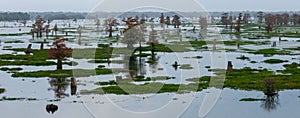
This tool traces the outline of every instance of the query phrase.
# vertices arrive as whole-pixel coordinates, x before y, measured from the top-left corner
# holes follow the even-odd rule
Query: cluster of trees
[[[300,15],[298,14],[293,14],[291,15],[287,13],[279,14],[269,14],[271,13],[267,14],[264,16],[266,24],[267,22],[268,24],[268,22],[274,25],[290,25],[288,24],[299,25],[300,23]]]
[[[291,20],[289,16],[289,14],[285,13],[283,14],[267,14],[263,17],[265,17],[265,20],[266,24],[270,23],[276,25],[287,25],[289,24]]]
[[[291,16],[291,20],[292,24],[297,25],[299,25],[300,23],[300,15],[298,14],[294,14]]]
[[[3,12],[5,13],[0,13],[0,21],[10,21],[17,20],[15,21],[22,20],[28,20],[30,19],[30,15],[28,13],[16,12]]]
[[[173,16],[172,21],[171,21],[169,16],[168,15],[165,19],[163,12],[162,14],[161,12],[160,21],[162,28],[165,23],[168,27],[168,25],[173,25],[175,29],[176,28],[179,28],[180,24],[181,26],[180,16],[176,15]]]
[[[290,15],[288,13],[278,14],[273,14],[267,13],[269,14],[265,14],[264,17],[266,26],[265,29],[268,33],[269,32],[273,30],[273,26],[276,25],[287,25],[291,24],[295,25],[300,24],[300,15],[296,14]],[[262,12],[260,12],[258,17],[260,18],[262,16]]]
[[[241,22],[239,23],[243,23],[245,24],[249,23],[249,18],[250,20],[251,16],[249,13],[243,13],[245,14],[239,13],[238,17],[236,16],[230,15],[230,17],[228,13],[223,13],[221,17],[221,23],[227,27],[229,26],[227,25],[232,25],[234,22],[234,20]]]
[[[273,26],[275,25],[279,26],[280,25],[299,25],[300,23],[300,15],[296,14],[291,15],[288,13],[275,13],[277,14],[272,13],[268,13],[266,14],[261,11],[260,11],[256,13],[257,21],[257,22],[261,24],[265,24],[266,25],[265,29],[268,33],[269,32],[273,30]],[[245,14],[240,13],[238,16],[234,16],[230,15],[227,13],[223,13],[221,16],[221,21],[220,21],[222,25],[225,25],[225,28],[228,28],[228,25],[231,30],[234,29],[238,32],[240,31],[241,25],[241,24],[245,24],[249,23],[249,18],[250,20],[251,16],[249,13],[243,13]]]
[[[241,12],[238,16],[238,17],[230,15],[230,17],[228,13],[223,13],[221,17],[221,22],[224,26],[225,24],[225,28],[228,28],[229,25],[231,30],[234,29],[238,32],[240,32],[241,26],[242,23],[247,24],[249,22],[249,18],[251,17],[249,13],[242,14]]]

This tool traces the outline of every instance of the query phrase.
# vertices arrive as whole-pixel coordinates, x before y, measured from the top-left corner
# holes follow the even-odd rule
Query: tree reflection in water
[[[264,93],[266,96],[265,100],[261,106],[263,108],[267,111],[276,110],[277,106],[278,104],[279,106],[279,100],[278,95],[279,97],[276,87],[276,80],[273,78],[268,78],[264,80],[264,83],[265,89]]]
[[[52,87],[47,90],[53,90],[55,93],[55,97],[60,98],[68,97],[69,95],[66,91],[68,88],[70,82],[70,85],[71,95],[75,95],[77,90],[76,78],[75,80],[75,78],[71,78],[71,82],[69,81],[65,78],[54,78],[50,80],[49,81],[50,86]]]
[[[60,98],[68,97],[69,96],[66,92],[68,85],[67,79],[63,78],[54,78],[56,79],[51,79],[49,82],[49,83],[51,87],[52,88],[47,89],[49,90],[53,90],[55,93],[55,97]]]
[[[77,86],[76,79],[75,78],[71,78],[71,86],[70,84],[71,90],[71,95],[76,95],[77,90]]]
[[[269,112],[273,110],[276,110],[278,105],[280,105],[279,102],[278,94],[274,95],[271,95],[273,96],[267,95],[266,97],[264,102],[263,100],[263,104],[262,102],[261,107],[265,110]]]
[[[71,78],[71,82],[64,78],[54,78],[50,80],[49,81],[50,86],[52,87],[47,90],[53,90],[55,93],[55,97],[60,98],[68,97],[69,95],[66,91],[69,85],[69,81],[70,83],[70,89],[71,95],[76,95],[77,89],[76,79],[75,78]],[[48,113],[52,113],[52,114],[58,110],[58,106],[53,104],[49,104],[47,105],[46,106],[46,110]]]

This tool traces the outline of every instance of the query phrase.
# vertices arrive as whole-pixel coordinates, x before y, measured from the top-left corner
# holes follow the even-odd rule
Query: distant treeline
[[[28,13],[16,12],[6,12],[4,13],[0,13],[0,21],[5,21],[20,20],[30,20],[30,15]]]
[[[76,19],[85,19],[85,18],[87,14],[88,13],[82,13],[66,12],[43,12],[41,13],[30,13],[31,17],[31,19],[35,19],[37,16],[41,16],[43,19],[48,20],[61,20]]]
[[[29,13],[21,12],[0,12],[0,21],[24,20],[34,20],[39,16],[43,18],[45,20],[58,20],[79,19],[86,19],[84,18],[91,19],[112,17],[120,17],[118,18],[139,16],[150,17],[160,17],[160,12],[96,12],[92,13],[80,12],[27,12]],[[172,16],[176,14],[180,16],[191,17],[199,17],[207,14],[206,12],[165,12],[164,15],[167,16]],[[245,11],[237,12],[239,11],[235,11],[233,12],[226,12],[230,15],[234,16],[238,16],[239,13],[249,13],[251,17],[252,16],[257,16],[257,11]],[[224,12],[209,12],[208,15],[215,17],[221,17]],[[299,14],[300,12],[290,11],[291,12],[287,12],[287,13],[291,15],[294,14]],[[264,12],[266,13],[277,14],[286,13],[286,12]]]
[[[46,20],[60,20],[77,19],[84,19],[86,17],[87,13],[82,13],[64,12],[31,12],[27,13],[19,12],[0,12],[0,21],[11,21],[28,20],[33,20],[38,16],[39,16]]]

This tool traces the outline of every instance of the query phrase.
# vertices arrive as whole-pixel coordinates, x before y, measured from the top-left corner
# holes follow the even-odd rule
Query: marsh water
[[[128,73],[122,73],[75,78],[77,83],[77,89],[76,93],[72,95],[72,89],[70,84],[71,78],[62,79],[62,81],[68,84],[58,85],[53,84],[53,81],[59,81],[53,78],[35,78],[11,77],[12,74],[5,71],[0,71],[0,88],[5,88],[5,92],[0,94],[0,98],[25,98],[18,100],[4,100],[0,101],[0,113],[3,118],[35,117],[42,118],[62,118],[66,117],[73,118],[106,117],[169,117],[175,117],[190,118],[199,117],[199,111],[205,95],[209,93],[209,88],[202,91],[181,94],[171,93],[165,93],[134,95],[96,94],[84,95],[79,92],[83,90],[92,90],[99,87],[95,82],[104,81],[115,80],[115,76],[124,76]],[[268,117],[273,118],[294,118],[300,115],[298,109],[300,105],[300,90],[286,90],[280,91],[278,97],[273,101],[239,101],[244,98],[254,98],[263,99],[266,97],[263,92],[257,91],[252,91],[236,90],[228,88],[223,88],[221,94],[213,108],[205,117],[210,118],[242,118],[264,118]],[[155,55],[158,57],[157,64],[153,65],[146,63],[137,69],[146,77],[152,77],[163,76],[174,77],[174,79],[166,80],[160,82],[174,84],[186,84],[191,83],[185,79],[215,75],[206,67],[211,65],[211,55],[217,54],[223,52],[205,50],[201,51],[179,52],[159,52]],[[299,63],[299,55],[276,55],[269,57],[259,54],[256,55],[237,50],[236,52],[226,52],[226,57],[225,62],[232,61],[235,69],[240,69],[246,67],[257,69],[265,68],[271,71],[284,70],[283,64]],[[26,48],[29,43],[44,39],[32,39],[30,33],[18,36],[0,36],[1,43],[0,50],[0,54],[14,54],[14,51],[2,50],[7,47],[16,48]],[[84,46],[77,44],[78,35],[76,29],[81,22],[55,20],[51,26],[57,22],[58,27],[70,28],[68,31],[75,31],[67,36],[75,40],[66,42],[67,46],[74,48],[89,48],[96,47],[97,44],[83,40]],[[15,22],[5,22],[6,27],[0,27],[0,34],[5,34],[28,33],[31,27],[23,27],[19,24]],[[79,64],[74,66],[63,65],[64,69],[93,69],[100,64],[87,63],[88,59],[73,59],[69,59]],[[14,68],[19,67],[23,69],[19,72],[27,72],[41,70],[55,70],[57,66],[4,66],[2,67]],[[276,48],[292,48],[299,46],[300,42],[296,42],[297,38],[289,38],[283,37],[284,41],[278,43]],[[261,49],[270,48],[271,44],[259,45],[260,46],[248,44],[240,47],[256,50]],[[173,69],[172,64],[176,61],[182,64],[188,64],[194,69]],[[102,40],[104,32],[98,33],[89,33],[90,38],[98,39],[97,42],[110,43]],[[45,109],[48,104],[54,104],[58,106],[58,110],[52,114],[47,112]],[[269,59],[274,59],[289,60],[287,62],[276,64],[269,64],[262,61]],[[124,68],[125,64],[111,63],[109,64],[103,63],[106,68]],[[227,35],[222,35],[223,40],[236,40],[236,36]],[[121,43],[113,43],[111,47],[126,47],[126,45]],[[249,57],[251,61],[236,59],[242,55]],[[258,41],[277,41],[278,37],[274,37],[270,39],[262,39]],[[31,48],[36,49],[40,49],[40,44],[34,42]],[[16,40],[24,41],[21,43],[3,43],[6,41],[14,41]],[[236,46],[225,46],[225,48],[232,49],[236,49]],[[250,40],[241,37],[239,40]],[[196,56],[200,56],[203,58],[192,58]],[[183,38],[183,41],[192,39]],[[137,82],[134,84],[140,84],[144,82]],[[95,21],[89,21],[91,25]],[[44,49],[50,49],[46,45]],[[65,24],[71,23],[70,27]],[[0,21],[0,25],[5,23]],[[115,60],[120,60],[118,56]],[[145,61],[146,57],[141,60]],[[258,63],[250,63],[254,61]],[[224,65],[223,69],[227,68]]]

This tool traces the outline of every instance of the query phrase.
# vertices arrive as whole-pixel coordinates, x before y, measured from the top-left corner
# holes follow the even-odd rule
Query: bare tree
[[[282,13],[283,23],[284,25],[288,25],[289,24],[291,20],[290,21],[290,17],[288,13],[284,13],[283,15]]]
[[[55,34],[56,37],[57,35],[58,27],[56,23],[53,29],[53,30]]]
[[[258,16],[257,14],[259,27],[258,29],[261,30],[261,25],[263,21],[264,16],[262,11],[257,12]]]
[[[129,18],[125,21],[127,26],[127,27],[124,32],[124,37],[122,41],[123,42],[127,44],[127,48],[130,50],[133,50],[134,49],[133,45],[143,40],[143,34],[140,29],[140,28],[137,27],[138,25],[135,18]]]
[[[237,24],[236,22],[237,26],[235,28],[236,31],[239,32],[240,32],[242,19],[242,13],[240,13],[237,20]]]
[[[207,30],[208,25],[207,20],[207,18],[203,17],[201,17],[199,23],[200,21],[201,29],[206,30]]]
[[[246,24],[250,23],[249,22],[249,18],[251,18],[250,14],[249,13],[245,13],[243,17],[243,22]]]
[[[264,16],[262,11],[257,12],[258,16],[257,14],[258,19],[258,23],[262,23],[263,21]]]
[[[267,25],[265,29],[267,32],[268,33],[272,31],[273,30],[273,26],[276,22],[276,16],[275,16],[271,14],[267,14],[265,15],[265,19],[266,25]]]
[[[171,21],[169,16],[166,17],[166,22],[165,23],[167,26],[168,28],[168,25],[171,25]]]
[[[109,33],[109,37],[112,37],[113,27],[113,26],[117,26],[118,24],[117,20],[113,18],[108,18],[110,19],[107,19],[103,22],[106,22],[103,24],[109,28],[107,29]]]
[[[180,24],[181,26],[180,17],[178,15],[174,15],[172,21],[173,26],[174,24],[174,28],[179,28]]]
[[[165,23],[164,15],[165,14],[161,13],[160,20],[161,27],[163,27]]]
[[[100,24],[100,20],[98,19],[96,19],[96,23],[97,29],[99,28]]]
[[[228,13],[223,13],[221,17],[221,21],[224,26],[225,24],[225,28],[228,28]]]

